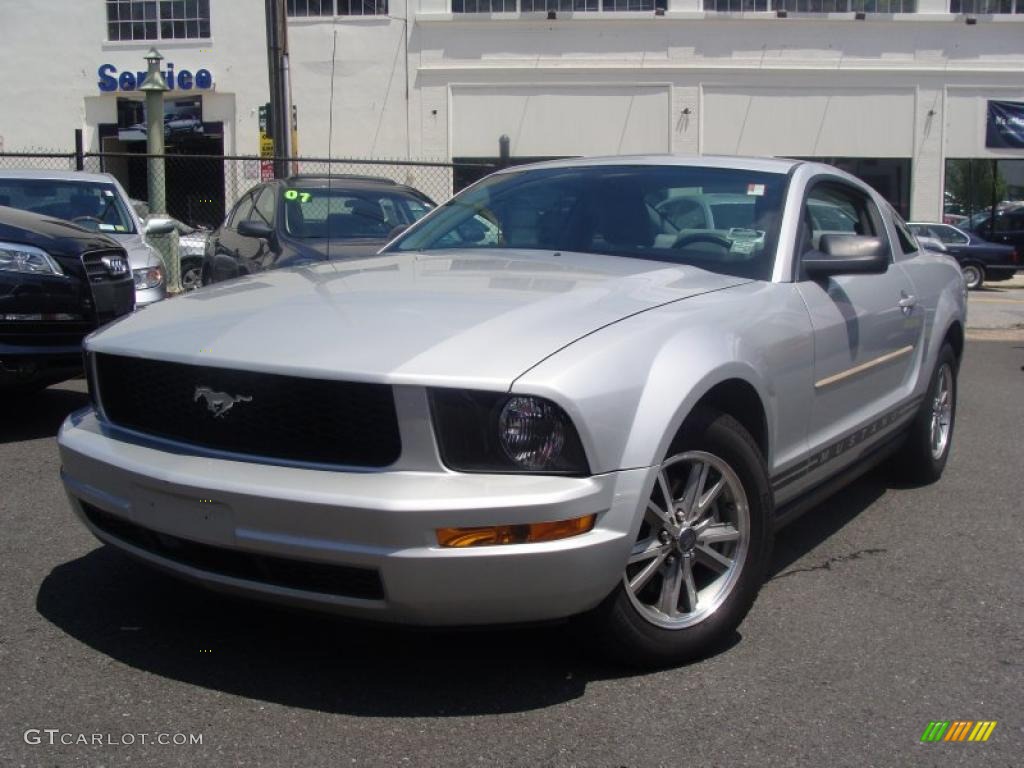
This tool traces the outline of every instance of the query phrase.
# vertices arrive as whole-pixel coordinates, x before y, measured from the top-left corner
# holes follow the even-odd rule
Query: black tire
[[[765,460],[750,434],[731,416],[708,409],[700,409],[688,418],[669,452],[663,467],[687,453],[697,451],[717,457],[731,469],[742,487],[748,512],[747,538],[745,556],[733,558],[739,565],[738,573],[721,602],[702,618],[696,613],[691,615],[696,622],[689,626],[669,628],[657,625],[643,613],[636,598],[627,593],[626,571],[614,590],[598,607],[581,619],[590,643],[597,642],[604,655],[631,666],[653,668],[679,664],[703,656],[721,647],[735,636],[735,630],[751,608],[764,578],[771,553],[773,500]],[[729,509],[729,501],[720,501],[713,504],[715,510],[723,503]],[[665,567],[672,568],[668,560]]]
[[[931,376],[927,393],[918,413],[908,429],[906,441],[899,456],[897,466],[902,479],[918,484],[928,484],[940,479],[947,462],[952,443],[956,417],[958,360],[950,344],[944,342]],[[950,377],[947,382],[951,387],[948,420],[948,433],[940,452],[933,451],[933,419],[935,415],[944,369],[948,369]]]
[[[181,261],[181,284],[183,292],[189,292],[198,289],[203,284],[202,275],[202,270],[203,264],[202,259],[196,258],[189,258]]]
[[[966,285],[969,290],[975,290],[981,288],[986,278],[985,271],[981,265],[971,262],[962,265],[961,269],[964,279]]]

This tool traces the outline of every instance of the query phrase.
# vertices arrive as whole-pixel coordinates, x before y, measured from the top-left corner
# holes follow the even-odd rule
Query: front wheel
[[[977,289],[981,287],[985,279],[984,269],[980,266],[976,264],[971,263],[962,266],[962,273],[967,288],[971,290]]]
[[[771,547],[772,500],[764,458],[748,432],[733,417],[712,411],[699,411],[690,417],[657,472],[655,485],[646,503],[637,537],[617,588],[586,618],[608,654],[633,666],[654,667],[675,664],[704,655],[729,639],[752,605],[763,580]]]
[[[183,292],[189,292],[197,289],[202,286],[202,260],[198,259],[186,259],[181,262],[181,284]]]

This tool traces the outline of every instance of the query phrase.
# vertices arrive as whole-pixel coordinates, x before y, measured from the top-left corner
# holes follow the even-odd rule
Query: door
[[[810,314],[814,338],[814,383],[810,418],[809,445],[823,476],[856,459],[866,447],[884,434],[886,425],[879,420],[906,400],[912,386],[912,371],[923,326],[923,308],[917,305],[912,282],[892,257],[893,249],[877,206],[867,192],[845,181],[829,180],[815,184],[806,198],[799,250],[801,256],[816,251],[824,234],[867,235],[881,238],[888,249],[890,263],[885,273],[839,275],[813,280],[801,277],[798,288]]]
[[[247,193],[236,204],[214,237],[213,249],[212,282],[218,282],[234,278],[240,274],[239,262],[244,238],[238,234],[237,229],[240,222],[246,220],[251,213],[253,204],[252,193]]]

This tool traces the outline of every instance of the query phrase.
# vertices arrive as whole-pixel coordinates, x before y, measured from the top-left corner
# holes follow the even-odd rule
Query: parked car
[[[375,254],[394,235],[420,218],[434,207],[434,202],[418,191],[387,179],[353,176],[318,176],[302,175],[258,185],[237,202],[221,225],[210,235],[202,272],[203,285],[261,271],[333,259],[345,259]]]
[[[650,157],[560,161],[503,170],[469,188],[431,213],[377,255],[260,274],[186,295],[104,330],[87,341],[96,407],[67,420],[58,435],[64,480],[74,511],[98,538],[152,565],[216,589],[376,620],[433,625],[473,625],[583,617],[587,643],[638,665],[670,664],[701,654],[728,639],[748,611],[770,566],[772,532],[872,465],[890,458],[918,483],[939,479],[948,457],[955,423],[957,371],[963,349],[966,292],[955,260],[920,248],[898,215],[872,187],[828,165],[777,159]],[[682,189],[700,195],[748,194],[748,218],[718,229],[675,229],[655,207]],[[810,212],[815,206],[844,212],[824,231]]]
[[[134,307],[134,287],[125,250],[110,238],[75,226],[67,221],[0,206],[0,394],[29,393],[82,373],[82,339],[100,325],[132,311]]]
[[[991,212],[977,214],[969,220],[969,227],[964,228],[994,243],[1011,246],[1015,249],[1018,255],[1024,254],[1024,204],[1016,203],[999,206],[996,211],[994,223]]]
[[[176,230],[179,234],[178,249],[180,268],[180,279],[182,290],[188,292],[201,287],[201,274],[207,239],[210,234],[210,229],[203,227],[193,227],[172,217],[162,214],[158,214],[146,219],[147,225]],[[133,205],[138,213],[139,208],[133,200]]]
[[[915,222],[907,224],[918,238],[929,238],[940,243],[945,251],[954,257],[959,262],[968,288],[973,289],[979,288],[987,281],[1001,281],[1011,279],[1019,269],[1024,269],[1020,253],[1012,246],[989,242],[975,232],[971,232],[946,224]]]
[[[166,138],[174,138],[182,135],[201,134],[204,132],[204,126],[200,118],[195,114],[186,115],[164,114],[164,129]]]
[[[145,241],[144,234],[161,232],[161,225],[151,225],[148,230],[136,213],[120,183],[111,175],[68,171],[0,170],[0,204],[66,220],[115,239],[127,252],[136,289],[136,306],[145,307],[166,297],[164,265],[159,253]]]

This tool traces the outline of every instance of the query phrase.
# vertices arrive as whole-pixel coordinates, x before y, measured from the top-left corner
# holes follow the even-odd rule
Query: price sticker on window
[[[308,203],[313,197],[310,192],[291,189],[289,189],[284,192],[284,198],[291,201],[298,200],[302,203]]]

